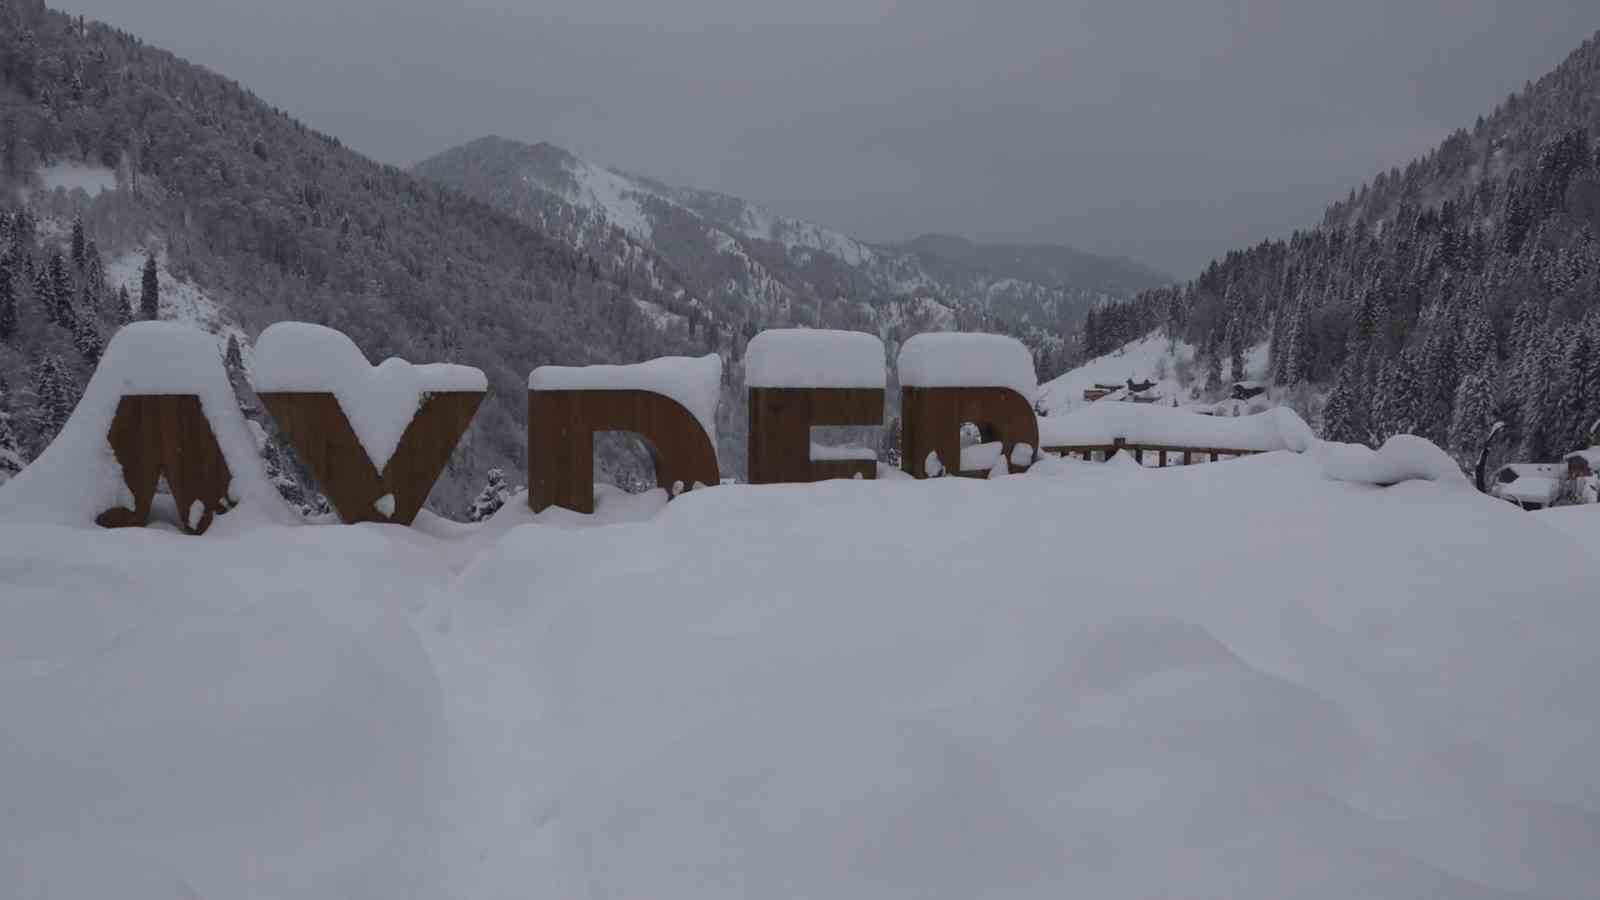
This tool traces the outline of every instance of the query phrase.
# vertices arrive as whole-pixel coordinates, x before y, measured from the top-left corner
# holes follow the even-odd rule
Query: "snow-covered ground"
[[[165,252],[157,254],[157,276],[160,300],[160,319],[190,323],[216,336],[220,346],[224,346],[231,335],[238,340],[247,372],[253,367],[253,353],[246,332],[230,319],[225,307],[195,283],[177,278],[169,270]],[[141,293],[143,269],[147,257],[145,251],[139,250],[117,255],[106,264],[106,281],[112,292],[126,286],[132,304],[137,307]]]
[[[604,497],[597,517],[531,515],[519,496],[487,524],[463,527],[424,516],[417,527],[268,525],[241,505],[198,538],[160,527],[105,532],[20,521],[0,487],[0,871],[6,897],[232,898],[791,897],[1600,897],[1600,653],[1600,568],[1564,530],[1448,479],[1378,487],[1326,478],[1324,454],[1275,454],[1165,471],[1049,459],[1019,477],[710,488],[665,504],[660,493]]]
[[[117,187],[116,173],[112,169],[73,162],[64,162],[42,167],[38,172],[45,191],[52,191],[58,189],[69,191],[82,190],[92,197],[107,191],[115,191]]]
[[[1092,360],[1040,386],[1041,405],[1047,414],[1059,414],[1086,406],[1082,392],[1099,384],[1125,385],[1128,380],[1156,382],[1152,391],[1169,401],[1176,399],[1180,404],[1189,403],[1189,390],[1195,384],[1178,380],[1179,364],[1188,366],[1190,379],[1201,379],[1205,375],[1196,365],[1196,348],[1181,341],[1173,341],[1156,331],[1143,338],[1130,342],[1110,353]],[[1245,364],[1247,378],[1264,382],[1269,362],[1269,343],[1263,342],[1246,350]]]

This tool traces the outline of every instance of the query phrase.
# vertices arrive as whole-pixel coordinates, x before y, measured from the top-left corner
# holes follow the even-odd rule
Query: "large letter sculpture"
[[[534,370],[529,379],[528,416],[529,504],[536,513],[554,505],[582,513],[594,513],[593,437],[596,432],[623,431],[639,434],[649,446],[658,485],[672,495],[695,487],[719,484],[720,476],[714,441],[715,411],[720,392],[721,362],[715,354],[700,358],[670,357],[635,365],[574,367],[547,366]]]
[[[371,521],[411,525],[484,397],[486,384],[481,370],[455,365],[413,365],[394,358],[374,368],[344,334],[323,327],[301,323],[280,323],[265,330],[256,344],[256,391],[345,524]]]
[[[100,514],[96,522],[105,527],[143,526],[148,523],[154,496],[163,472],[176,503],[181,527],[190,534],[204,534],[216,514],[227,510],[227,492],[231,477],[227,462],[207,419],[198,396],[190,394],[157,394],[153,395],[125,395],[120,399],[107,438],[123,472],[123,479],[134,500],[134,508],[115,507]]]
[[[748,343],[745,359],[749,419],[748,446],[749,481],[754,484],[812,482],[835,478],[876,478],[876,453],[869,449],[856,451],[813,448],[810,429],[814,426],[881,426],[883,421],[885,372],[883,344],[876,336],[864,333],[802,329],[765,330]]]
[[[960,430],[963,422],[977,425],[985,441],[999,441],[1010,472],[1026,469],[1038,447],[1038,423],[1030,401],[1037,384],[1030,353],[1022,343],[1006,336],[985,334],[925,333],[909,339],[899,354],[898,371],[902,387],[902,468],[918,478],[947,473],[982,477],[988,469],[962,471]],[[1026,453],[1017,453],[1017,445],[1026,445]]]

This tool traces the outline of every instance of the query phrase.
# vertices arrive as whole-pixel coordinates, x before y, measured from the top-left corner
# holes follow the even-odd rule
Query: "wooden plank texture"
[[[749,427],[748,440],[748,475],[751,484],[806,483],[836,478],[876,478],[876,460],[837,460],[815,461],[810,460],[811,428],[815,426],[882,426],[884,412],[884,391],[880,388],[751,388],[748,392]]]
[[[324,392],[272,392],[259,395],[280,429],[309,470],[344,523],[383,522],[411,525],[483,400],[483,391],[446,391],[426,395],[383,472],[379,472],[355,434],[335,394]],[[385,516],[376,506],[385,495],[393,495],[393,514]]]
[[[232,476],[197,395],[139,395],[121,397],[107,437],[136,505],[131,510],[119,507],[101,513],[95,521],[104,527],[130,527],[147,525],[156,489],[163,474],[176,502],[182,529],[189,534],[204,534],[216,515],[228,509],[227,491]],[[203,512],[191,527],[191,510],[196,502],[202,504]]]
[[[1009,388],[992,387],[924,388],[902,387],[902,469],[917,478],[927,477],[925,465],[929,452],[935,452],[948,473],[981,478],[988,472],[959,472],[961,424],[970,422],[978,426],[985,442],[1000,440],[1010,472],[1018,472],[1028,468],[1009,463],[1015,444],[1024,443],[1037,450],[1039,445],[1037,418],[1027,399]]]
[[[593,513],[593,435],[603,431],[625,431],[638,435],[650,449],[658,485],[673,495],[676,484],[685,489],[720,484],[720,471],[712,441],[693,414],[670,397],[644,390],[529,390],[528,403],[529,506],[537,513],[553,505],[582,513]]]

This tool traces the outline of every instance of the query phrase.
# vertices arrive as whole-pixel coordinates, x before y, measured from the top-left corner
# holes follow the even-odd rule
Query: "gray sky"
[[[1381,169],[1408,161],[1554,66],[1600,26],[1596,0],[523,0],[52,0],[51,4],[122,26],[149,41],[235,78],[274,104],[378,160],[406,164],[486,133],[556,143],[597,162],[735,195],[877,241],[941,230],[984,240],[1060,242],[1135,258],[1188,278],[1214,254],[1316,222],[1323,207]]]

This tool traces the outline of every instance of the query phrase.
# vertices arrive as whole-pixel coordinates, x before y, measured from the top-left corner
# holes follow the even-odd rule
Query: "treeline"
[[[1159,327],[1197,346],[1211,377],[1242,370],[1245,351],[1264,340],[1270,342],[1270,377],[1280,385],[1312,384],[1330,388],[1325,407],[1312,410],[1325,437],[1376,444],[1396,433],[1418,433],[1466,457],[1476,452],[1496,420],[1507,424],[1501,457],[1544,461],[1586,444],[1600,412],[1600,153],[1600,42],[1590,40],[1551,74],[1407,170],[1388,173],[1330,210],[1322,226],[1229,254],[1185,286],[1147,292],[1126,308],[1101,309],[1086,325],[1085,342],[1101,352]]]

